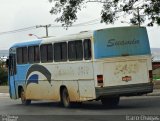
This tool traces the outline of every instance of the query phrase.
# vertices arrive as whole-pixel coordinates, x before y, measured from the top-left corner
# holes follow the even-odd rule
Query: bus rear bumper
[[[138,84],[124,85],[117,86],[103,87],[96,87],[96,96],[97,100],[99,98],[105,97],[124,96],[134,96],[141,95],[153,92],[153,83],[140,83],[142,84]]]

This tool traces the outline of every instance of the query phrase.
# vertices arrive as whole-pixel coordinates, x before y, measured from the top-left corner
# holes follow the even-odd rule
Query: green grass
[[[153,80],[160,80],[160,76],[159,75],[157,76],[153,76]]]

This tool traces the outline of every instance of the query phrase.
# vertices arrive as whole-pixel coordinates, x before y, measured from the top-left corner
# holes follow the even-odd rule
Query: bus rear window
[[[130,56],[145,55],[150,54],[150,49],[148,37],[147,33],[146,28],[142,27],[120,27],[118,28],[113,28],[96,31],[94,33],[94,54],[96,59],[105,58],[117,57],[124,56]]]

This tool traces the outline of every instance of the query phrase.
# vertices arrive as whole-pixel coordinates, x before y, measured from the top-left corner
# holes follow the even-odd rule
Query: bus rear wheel
[[[61,93],[61,101],[64,107],[68,108],[71,107],[71,104],[68,92],[67,88],[63,88],[62,92]]]
[[[102,104],[106,107],[114,107],[118,106],[120,98],[121,97],[109,97],[107,98],[102,98],[101,100]]]
[[[22,104],[27,105],[31,104],[31,100],[28,100],[26,99],[24,90],[22,88],[21,92],[21,96],[20,94]]]

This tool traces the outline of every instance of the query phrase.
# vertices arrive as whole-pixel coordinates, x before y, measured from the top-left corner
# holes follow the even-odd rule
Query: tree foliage
[[[135,24],[141,24],[145,22],[147,22],[148,26],[152,26],[155,24],[156,24],[160,25],[160,0],[92,0],[94,1],[88,0],[49,0],[53,5],[52,9],[50,11],[51,14],[59,15],[61,15],[57,17],[55,21],[58,22],[62,23],[62,26],[66,26],[67,27],[72,25],[77,19],[77,12],[82,10],[81,9],[87,4],[90,4],[90,2],[98,2],[103,4],[103,6],[101,12],[101,22],[103,22],[107,24],[113,23],[117,20],[118,20],[121,14],[128,16],[128,15],[132,15],[132,17],[130,19],[130,23]]]
[[[8,75],[7,69],[3,67],[5,64],[5,62],[4,61],[0,61],[0,85],[7,85]]]

